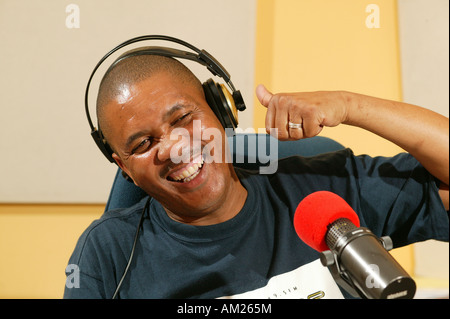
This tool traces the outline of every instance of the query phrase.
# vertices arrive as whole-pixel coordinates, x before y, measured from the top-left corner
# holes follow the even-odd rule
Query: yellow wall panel
[[[80,235],[93,220],[99,218],[103,212],[105,205],[29,205],[1,204],[0,212],[0,298],[62,298],[65,282],[65,269],[70,256]]]
[[[372,12],[366,12],[367,2],[356,0],[335,1],[331,0],[292,0],[272,1],[260,0],[258,4],[255,68],[255,84],[264,83],[273,93],[288,92],[332,90],[345,90],[395,100],[401,100],[400,70],[396,2],[391,0],[377,1],[380,20],[379,28],[369,28],[365,21]],[[353,149],[358,154],[383,155],[392,155],[402,151],[399,147],[377,136],[358,128],[341,125],[336,128],[325,128],[322,135],[330,137]],[[264,127],[265,108],[255,102],[254,128]]]

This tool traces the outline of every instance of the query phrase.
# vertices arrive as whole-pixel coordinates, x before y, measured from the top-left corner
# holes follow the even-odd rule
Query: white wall
[[[399,22],[399,36],[401,48],[401,54],[403,97],[404,101],[426,107],[449,117],[449,0],[398,0]]]
[[[403,101],[423,106],[449,117],[449,0],[398,0],[399,22],[399,31],[401,51]],[[433,241],[428,241],[414,245],[415,255],[415,274],[420,277],[425,277],[449,280],[449,244]]]
[[[178,37],[212,54],[227,68],[236,87],[242,91],[249,110],[241,114],[241,128],[252,127],[252,118],[254,50],[255,0],[188,0],[135,0],[131,1],[117,0],[0,0],[0,109],[0,202],[42,202],[79,203],[106,202],[116,167],[108,162],[97,149],[90,136],[90,130],[84,114],[84,90],[91,71],[100,58],[114,46],[132,37],[147,34],[163,34]],[[73,3],[80,9],[80,28],[67,28],[66,19],[72,12],[66,12],[66,6]],[[202,81],[212,76],[206,69],[189,64]],[[152,41],[141,45],[155,45]]]

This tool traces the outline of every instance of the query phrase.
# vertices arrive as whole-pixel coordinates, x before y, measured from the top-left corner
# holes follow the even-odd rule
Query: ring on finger
[[[301,129],[302,127],[302,123],[294,123],[290,121],[288,123],[288,127],[292,129]]]

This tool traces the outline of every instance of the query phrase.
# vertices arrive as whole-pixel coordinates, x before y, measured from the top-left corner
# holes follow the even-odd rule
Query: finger
[[[289,127],[289,139],[292,140],[296,140],[301,139],[304,137],[303,128],[303,120],[300,118],[295,117],[297,118],[294,119],[292,118],[291,117],[289,122],[301,125],[300,127],[297,126],[293,127]]]
[[[322,131],[323,127],[318,121],[317,119],[311,118],[304,118],[303,125],[303,133],[304,137],[308,138],[313,137],[317,135]]]
[[[269,103],[272,101],[273,94],[268,91],[265,87],[265,86],[261,84],[257,86],[256,91],[256,95],[261,104],[267,108],[267,110],[265,120],[265,125],[266,131],[267,133],[272,135],[275,131],[271,131],[271,129],[275,128],[276,107],[272,104]]]
[[[272,99],[273,95],[273,94],[266,89],[264,85],[260,84],[256,87],[256,95],[258,99],[263,106],[268,107],[271,99]]]
[[[287,107],[282,103],[280,103],[277,108],[275,120],[275,126],[278,130],[278,139],[281,140],[285,140],[289,139],[289,129],[288,127],[289,115]]]
[[[265,120],[265,125],[266,131],[267,133],[272,135],[270,130],[274,128],[275,128],[276,109],[272,104],[271,106],[267,107],[267,110]]]

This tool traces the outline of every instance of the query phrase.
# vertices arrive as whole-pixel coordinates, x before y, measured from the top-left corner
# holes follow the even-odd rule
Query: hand
[[[349,104],[344,96],[344,92],[322,92],[279,94],[273,94],[266,89],[263,85],[259,85],[256,89],[256,94],[261,104],[267,108],[265,124],[267,133],[271,134],[271,128],[275,128],[279,131],[276,137],[280,140],[297,140],[303,138],[312,137],[318,135],[322,130],[324,126],[332,127],[340,124],[346,121]],[[302,128],[289,128],[288,122],[302,124]]]

